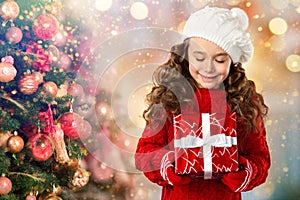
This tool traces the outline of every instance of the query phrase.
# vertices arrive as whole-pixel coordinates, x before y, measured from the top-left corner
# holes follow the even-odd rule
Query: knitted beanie
[[[231,10],[223,8],[211,7],[206,7],[192,14],[187,21],[184,27],[183,32],[183,40],[193,37],[199,37],[207,40],[215,44],[220,47],[229,54],[233,62],[234,63],[238,62],[242,63],[246,62],[250,60],[253,54],[254,49],[250,39],[250,35],[245,31],[248,27],[248,18],[246,13],[242,9],[238,8],[232,8]]]

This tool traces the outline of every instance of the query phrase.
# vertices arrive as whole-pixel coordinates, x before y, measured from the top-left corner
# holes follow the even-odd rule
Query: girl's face
[[[191,75],[195,80],[198,84],[199,89],[200,88],[215,89],[219,89],[223,83],[223,82],[227,77],[229,73],[231,62],[232,62],[230,56],[221,48],[213,43],[201,38],[191,38],[189,41],[188,53],[189,69]]]

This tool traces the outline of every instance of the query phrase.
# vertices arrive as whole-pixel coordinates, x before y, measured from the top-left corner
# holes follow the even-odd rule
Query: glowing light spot
[[[289,168],[287,167],[283,167],[283,171],[286,172],[290,171],[289,170]]]
[[[286,60],[286,66],[288,69],[289,70],[292,72],[300,72],[300,56],[295,54],[291,54],[293,55],[289,55]]]
[[[277,17],[270,20],[269,24],[269,28],[272,33],[276,35],[281,35],[286,33],[288,26],[287,22],[284,19]]]
[[[148,8],[146,4],[142,2],[136,2],[131,5],[130,12],[133,17],[138,20],[142,20],[148,17]]]
[[[234,6],[240,4],[241,2],[241,0],[226,0],[226,4],[231,5],[229,6]]]
[[[106,11],[110,9],[112,5],[112,0],[95,0],[95,8],[100,11]]]
[[[258,28],[259,33],[260,32],[264,29],[260,26]]]
[[[251,2],[247,2],[246,5],[246,7],[251,7],[252,3]]]

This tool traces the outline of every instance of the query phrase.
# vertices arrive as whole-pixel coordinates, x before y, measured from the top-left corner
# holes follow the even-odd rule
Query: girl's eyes
[[[226,60],[227,59],[213,59],[218,63],[224,63]],[[201,62],[205,61],[205,58],[196,58],[196,60]]]

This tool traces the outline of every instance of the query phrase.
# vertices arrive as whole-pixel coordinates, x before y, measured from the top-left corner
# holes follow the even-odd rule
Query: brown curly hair
[[[189,38],[182,43],[175,45],[171,48],[169,60],[165,63],[157,68],[153,74],[153,79],[154,85],[150,93],[145,97],[149,107],[144,111],[143,116],[146,121],[152,124],[163,121],[162,116],[171,117],[165,113],[180,113],[180,106],[182,106],[182,102],[189,102],[192,98],[197,87],[197,83],[192,77],[189,71],[188,52]],[[230,70],[228,77],[223,82],[227,98],[227,102],[231,110],[237,113],[240,126],[242,125],[243,135],[253,131],[257,130],[257,126],[256,121],[257,117],[263,118],[267,115],[268,109],[264,102],[262,95],[256,92],[255,85],[253,81],[246,79],[245,71],[242,67],[241,63],[231,63]]]

